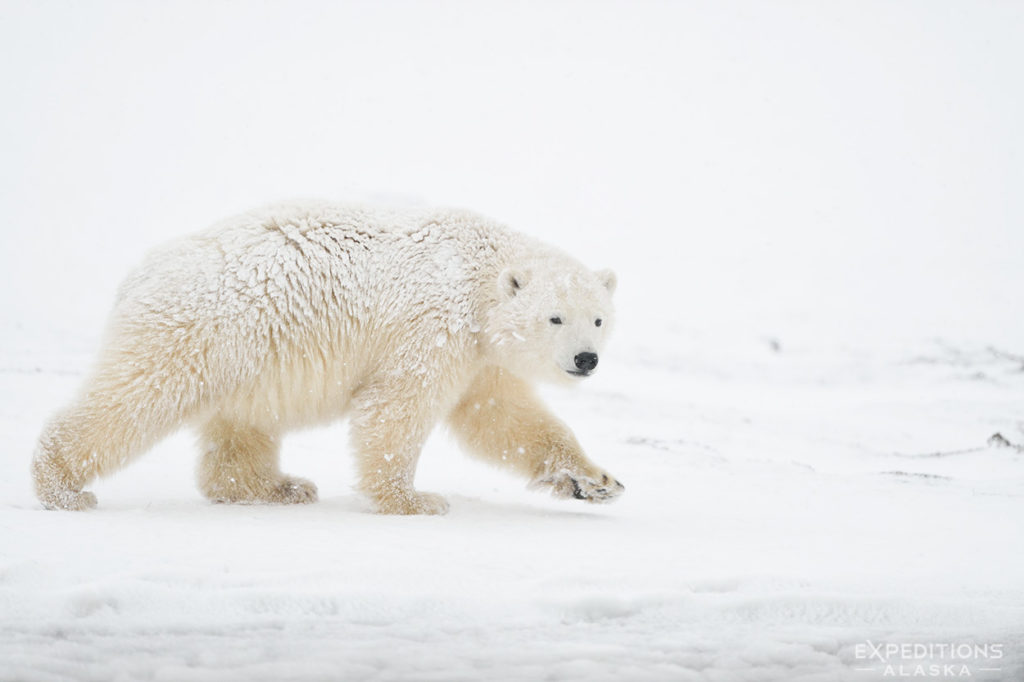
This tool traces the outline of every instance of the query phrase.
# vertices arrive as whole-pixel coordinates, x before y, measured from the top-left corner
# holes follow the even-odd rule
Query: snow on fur
[[[470,451],[521,474],[558,495],[594,501],[607,501],[622,492],[622,485],[587,460],[570,430],[539,403],[528,385],[534,378],[570,382],[592,372],[612,321],[613,274],[591,272],[566,255],[469,212],[452,210],[399,211],[325,203],[294,203],[249,212],[154,252],[121,288],[98,363],[77,400],[44,430],[33,464],[37,493],[46,507],[78,510],[96,505],[95,497],[81,488],[96,477],[112,473],[184,423],[195,423],[201,432],[200,490],[212,500],[228,502],[312,502],[318,496],[312,482],[281,474],[278,464],[280,438],[288,430],[352,414],[352,448],[358,459],[362,489],[384,513],[444,513],[448,505],[440,496],[415,491],[413,484],[420,449],[436,423],[446,418]]]

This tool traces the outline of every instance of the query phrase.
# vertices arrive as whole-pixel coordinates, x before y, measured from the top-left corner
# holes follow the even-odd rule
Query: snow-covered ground
[[[1008,3],[355,3],[5,3],[0,22],[0,216],[2,220],[0,368],[0,681],[66,680],[875,680],[967,664],[973,680],[1024,678],[1024,247],[1024,6]],[[440,430],[423,455],[417,485],[449,496],[451,513],[432,518],[376,517],[355,493],[344,425],[294,434],[285,441],[284,468],[319,484],[319,504],[288,508],[209,505],[193,487],[194,436],[178,433],[127,470],[94,486],[100,508],[83,514],[43,512],[29,491],[28,462],[42,422],[77,389],[95,350],[116,283],[148,247],[255,204],[302,195],[458,205],[480,210],[619,273],[618,328],[598,374],[574,391],[544,390],[593,458],[628,486],[622,500],[604,507],[552,500],[462,455]],[[953,644],[988,651],[989,658],[950,658],[939,645]],[[891,645],[916,645],[906,652],[871,655]]]

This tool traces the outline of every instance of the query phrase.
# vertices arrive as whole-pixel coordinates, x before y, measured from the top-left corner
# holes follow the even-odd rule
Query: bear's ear
[[[617,278],[614,272],[609,269],[601,269],[603,270],[596,271],[595,274],[601,283],[610,293],[614,293],[617,285]]]
[[[498,283],[499,291],[507,297],[512,297],[516,295],[520,289],[526,286],[529,280],[529,272],[516,268],[505,268],[499,276]]]

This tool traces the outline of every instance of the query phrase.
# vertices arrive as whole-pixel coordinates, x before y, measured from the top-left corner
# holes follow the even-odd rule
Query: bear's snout
[[[582,372],[590,372],[598,365],[598,357],[596,353],[590,352],[581,352],[576,355],[574,359],[575,366]]]

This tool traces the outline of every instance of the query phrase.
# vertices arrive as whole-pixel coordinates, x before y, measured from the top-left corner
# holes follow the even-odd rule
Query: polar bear
[[[317,202],[297,202],[250,211],[154,252],[121,286],[96,366],[73,404],[53,418],[42,433],[31,464],[36,492],[44,507],[74,510],[95,507],[96,497],[82,488],[98,476],[108,475],[184,424],[196,424],[200,433],[199,489],[210,501],[244,503],[300,503],[316,501],[317,491],[312,482],[283,474],[278,465],[279,440],[288,430],[351,415],[352,448],[357,455],[359,488],[382,514],[438,514],[448,510],[444,497],[414,489],[415,468],[422,445],[438,421],[446,421],[464,449],[559,495],[600,503],[617,497],[625,487],[587,459],[570,429],[543,406],[530,385],[537,380],[576,382],[594,373],[613,319],[612,296],[617,280],[611,271],[592,272],[567,255],[473,213],[451,209],[401,210]]]

